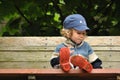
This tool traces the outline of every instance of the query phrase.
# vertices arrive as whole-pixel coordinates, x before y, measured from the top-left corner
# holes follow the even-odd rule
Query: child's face
[[[72,40],[77,44],[79,44],[85,39],[86,35],[86,31],[80,31],[73,29],[71,37],[71,41]]]

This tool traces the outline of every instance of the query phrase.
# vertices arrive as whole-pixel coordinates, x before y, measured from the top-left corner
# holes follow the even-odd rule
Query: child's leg
[[[62,70],[66,71],[66,72],[70,70],[71,67],[70,66],[69,60],[70,56],[70,53],[69,48],[63,47],[65,48],[61,48],[60,51],[60,66],[62,69]]]

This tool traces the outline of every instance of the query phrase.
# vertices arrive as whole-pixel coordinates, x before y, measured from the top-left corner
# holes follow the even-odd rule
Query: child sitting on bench
[[[87,31],[91,30],[88,27],[85,19],[82,15],[78,14],[73,14],[68,16],[67,16],[64,21],[63,24],[63,29],[61,31],[61,35],[65,37],[67,39],[66,41],[62,43],[57,46],[56,47],[55,52],[52,57],[50,61],[51,66],[54,68],[58,68],[58,67],[62,69],[63,71],[67,72],[71,69],[74,68],[74,69],[78,68],[83,70],[87,72],[91,72],[93,68],[102,68],[101,66],[102,62],[95,53],[89,44],[83,40],[86,38]]]

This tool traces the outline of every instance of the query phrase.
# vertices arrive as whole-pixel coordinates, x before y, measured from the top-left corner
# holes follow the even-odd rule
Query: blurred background
[[[60,30],[62,27],[62,23],[65,17],[71,14],[78,13],[78,14],[82,14],[86,19],[88,27],[92,28],[90,29],[92,30],[88,32],[88,35],[93,36],[119,36],[120,34],[120,0],[0,0],[0,36],[60,36]]]

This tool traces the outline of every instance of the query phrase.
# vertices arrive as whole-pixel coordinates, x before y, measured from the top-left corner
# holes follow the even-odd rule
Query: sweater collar
[[[83,41],[79,44],[77,44],[73,41],[69,39],[68,39],[64,42],[65,46],[72,47],[79,47],[83,45],[84,41]]]

